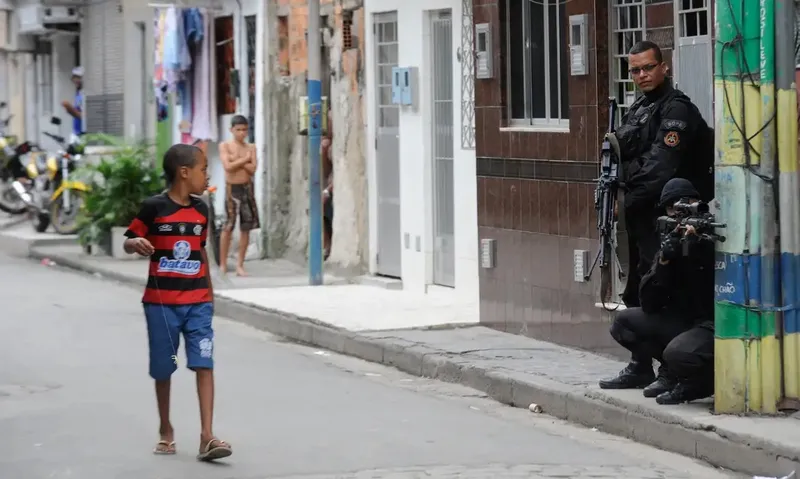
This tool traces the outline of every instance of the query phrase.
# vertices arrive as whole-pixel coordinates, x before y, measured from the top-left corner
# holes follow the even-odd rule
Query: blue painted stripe
[[[761,296],[760,271],[761,261],[760,255],[747,255],[718,252],[716,253],[715,270],[715,300],[742,305],[760,304]]]
[[[798,274],[800,270],[800,255],[788,253],[781,253],[781,283],[783,298],[783,306],[786,310],[783,317],[784,331],[787,334],[792,334],[800,332],[800,321],[798,321],[798,298],[800,298],[800,285],[797,280]]]

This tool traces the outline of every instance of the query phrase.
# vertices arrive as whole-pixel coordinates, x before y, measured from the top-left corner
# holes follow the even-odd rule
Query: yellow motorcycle
[[[69,142],[62,136],[44,132],[44,134],[60,144],[63,148],[54,155],[42,154],[31,154],[30,162],[25,166],[31,185],[25,185],[19,181],[14,181],[14,187],[27,206],[36,232],[45,232],[51,223],[58,234],[73,234],[77,232],[77,222],[78,214],[83,204],[83,195],[89,190],[89,186],[83,181],[71,178],[71,174],[77,169],[83,158],[83,146],[76,138]],[[50,122],[60,126],[60,119],[54,117]]]

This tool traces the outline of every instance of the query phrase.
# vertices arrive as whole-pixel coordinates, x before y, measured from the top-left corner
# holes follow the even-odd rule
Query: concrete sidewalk
[[[224,289],[218,285],[216,307],[219,314],[293,340],[391,366],[412,374],[458,383],[474,388],[503,403],[524,408],[536,403],[547,414],[709,462],[727,469],[760,475],[782,476],[800,468],[800,429],[794,418],[718,416],[711,413],[711,402],[676,406],[658,406],[654,401],[643,398],[640,391],[601,391],[596,386],[598,378],[614,374],[625,364],[605,357],[476,326],[471,304],[446,307],[447,300],[433,298],[421,306],[409,307],[397,314],[391,309],[412,302],[403,291],[385,291],[378,295],[379,288],[359,285],[363,300],[356,299],[353,292],[347,293],[335,309],[330,298],[354,285],[334,285],[313,289],[280,288],[276,281],[271,294],[265,287]],[[141,285],[145,281],[142,263],[81,256],[76,247],[52,246],[33,246],[30,255],[38,259],[47,258],[61,265],[131,284]],[[471,327],[396,329],[402,314],[423,319],[417,322],[424,325],[434,315],[441,314],[445,323],[467,323]],[[349,315],[373,320],[346,321]]]

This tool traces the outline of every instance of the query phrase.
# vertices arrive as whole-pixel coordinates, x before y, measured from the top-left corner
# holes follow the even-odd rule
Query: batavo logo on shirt
[[[201,261],[188,259],[191,253],[191,247],[188,241],[180,240],[175,243],[173,247],[173,259],[163,256],[159,259],[158,272],[170,272],[188,276],[195,275],[200,271],[201,265]]]

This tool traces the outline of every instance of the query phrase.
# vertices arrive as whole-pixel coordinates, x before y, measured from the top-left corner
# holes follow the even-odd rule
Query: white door
[[[713,112],[713,46],[711,38],[712,25],[711,21],[710,0],[675,0],[675,29],[676,45],[673,66],[676,70],[675,77],[677,88],[686,93],[698,108],[703,117],[710,126],[714,127]]]
[[[375,157],[377,184],[377,233],[378,238],[377,267],[378,274],[397,278],[401,277],[401,251],[400,180],[399,153],[399,106],[392,103],[392,68],[398,66],[397,12],[375,14],[373,23],[375,52],[375,68],[376,118]]]
[[[432,110],[433,195],[434,243],[434,283],[446,286],[455,286],[454,201],[453,155],[454,151],[453,85],[452,17],[450,9],[431,13],[431,34],[430,38],[431,66]]]

